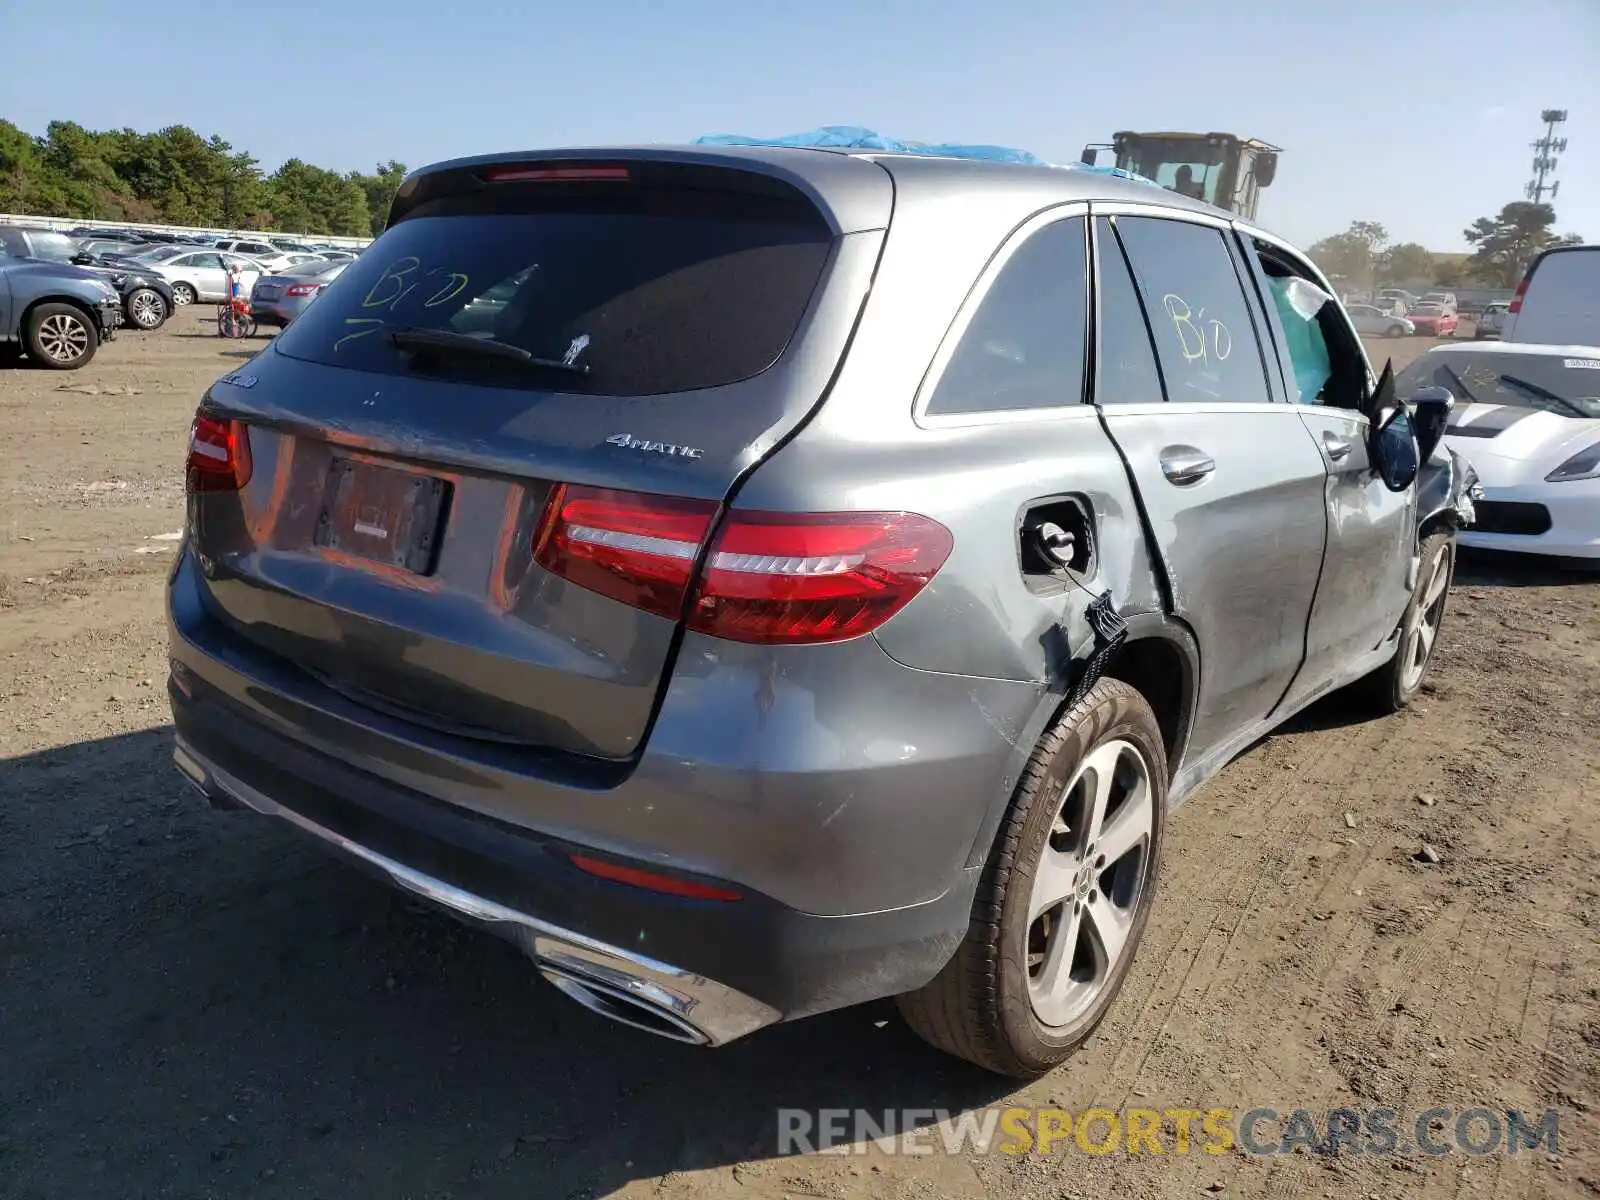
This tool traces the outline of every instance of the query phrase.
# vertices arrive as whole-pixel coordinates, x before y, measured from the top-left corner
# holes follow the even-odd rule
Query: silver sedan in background
[[[282,272],[262,276],[256,281],[250,297],[253,314],[258,324],[285,328],[341,273],[349,266],[349,262],[328,262],[320,260],[301,264]]]
[[[1371,304],[1350,304],[1345,307],[1358,333],[1389,337],[1409,336],[1415,332],[1415,324],[1405,317],[1392,315]]]

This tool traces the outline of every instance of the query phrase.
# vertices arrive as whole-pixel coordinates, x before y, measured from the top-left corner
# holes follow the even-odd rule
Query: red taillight
[[[301,297],[316,294],[327,285],[318,283],[304,283],[289,286],[286,291],[286,296]]]
[[[733,510],[717,534],[689,610],[689,627],[707,634],[736,641],[766,644],[822,643],[855,637],[877,628],[910,602],[942,567],[954,545],[950,531],[934,520],[906,512],[784,514]]]
[[[1531,270],[1521,279],[1516,288],[1512,299],[1509,305],[1509,313],[1519,313],[1531,276]]]
[[[186,488],[189,493],[241,490],[251,478],[252,464],[247,427],[244,422],[197,415],[192,425],[186,468]]]
[[[717,509],[715,503],[563,484],[552,493],[535,539],[535,559],[544,569],[591,590],[658,615],[677,619],[681,614],[698,551]]]
[[[622,864],[593,858],[578,854],[570,854],[569,858],[577,867],[590,875],[666,894],[690,898],[724,901],[737,901],[743,899],[739,892],[699,881],[661,874]]]
[[[598,166],[577,165],[549,166],[529,165],[494,167],[484,172],[482,176],[485,182],[495,183],[516,182],[566,182],[627,181],[630,176],[627,166]]]
[[[944,564],[954,545],[950,530],[928,518],[905,512],[790,514],[733,510],[719,528],[688,606],[687,622],[695,631],[730,640],[758,644],[805,644],[843,640],[871,632],[910,602]],[[671,619],[682,615],[699,553],[717,509],[713,503],[563,484],[551,496],[535,539],[535,559],[545,570],[609,597]]]

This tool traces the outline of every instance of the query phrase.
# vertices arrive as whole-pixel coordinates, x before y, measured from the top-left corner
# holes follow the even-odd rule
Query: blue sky
[[[709,131],[777,135],[828,124],[862,124],[895,137],[1010,144],[1062,162],[1119,128],[1223,130],[1264,138],[1288,149],[1259,212],[1261,222],[1304,244],[1365,218],[1436,250],[1462,249],[1461,228],[1520,196],[1542,107],[1569,109],[1558,226],[1600,241],[1600,0],[1451,0],[1447,3],[1124,0],[1109,4],[1011,0],[808,0],[803,5],[719,0],[595,0],[587,4],[349,0],[338,3],[147,5],[79,0],[68,17],[46,5],[10,6],[0,115],[37,134],[55,117],[97,127],[189,125],[255,153],[269,169],[291,155],[342,171],[397,157],[411,166],[456,155],[516,148],[622,141],[684,141]]]

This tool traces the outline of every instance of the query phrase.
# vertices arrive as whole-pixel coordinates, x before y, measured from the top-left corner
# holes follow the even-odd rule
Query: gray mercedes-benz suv
[[[990,1069],[1026,1077],[1052,1068],[1089,1035],[1120,987],[1149,913],[1168,811],[1256,738],[1318,697],[1352,682],[1389,710],[1417,692],[1442,619],[1471,475],[1438,445],[1449,393],[1397,406],[1317,269],[1286,243],[1185,197],[1100,173],[880,153],[651,147],[520,154],[447,162],[409,176],[385,231],[281,337],[206,393],[191,433],[186,534],[169,589],[176,762],[212,801],[282,817],[410,890],[519,941],[553,984],[595,1011],[671,1038],[718,1045],[772,1023],[893,994],[922,1037]]]

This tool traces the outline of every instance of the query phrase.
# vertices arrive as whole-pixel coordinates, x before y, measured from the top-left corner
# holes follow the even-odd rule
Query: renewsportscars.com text
[[[1556,1154],[1559,1144],[1559,1114],[1554,1108],[1531,1114],[1519,1109],[1433,1107],[1410,1113],[1387,1107],[1276,1110],[1272,1108],[1090,1108],[1077,1112],[1056,1108],[1005,1107],[951,1113],[946,1110],[779,1109],[778,1114],[778,1154],[878,1152],[903,1155],[1085,1153],[1095,1155],[1225,1154],[1237,1149],[1253,1156],[1305,1153],[1343,1157],[1378,1156],[1514,1155],[1534,1149]]]

